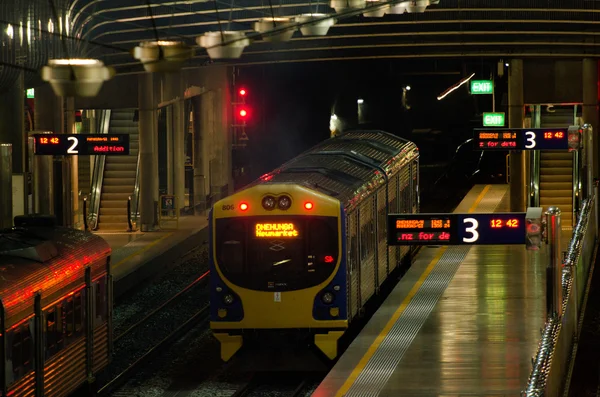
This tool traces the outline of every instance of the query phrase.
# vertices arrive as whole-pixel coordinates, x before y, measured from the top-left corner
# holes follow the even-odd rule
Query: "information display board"
[[[129,134],[34,134],[34,155],[41,155],[129,155]]]
[[[469,213],[465,214],[388,214],[388,245],[420,245],[425,244],[448,245],[461,245],[526,244],[526,230],[525,213]]]
[[[484,150],[569,150],[569,128],[550,128],[528,129],[509,129],[491,128],[489,129],[475,129],[474,134],[475,149]]]

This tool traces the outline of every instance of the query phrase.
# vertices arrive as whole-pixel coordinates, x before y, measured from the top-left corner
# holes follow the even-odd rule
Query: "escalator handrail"
[[[134,188],[132,196],[131,210],[130,215],[132,220],[137,223],[139,215],[138,206],[139,202],[139,198],[140,192],[139,187],[140,179],[139,181],[140,163],[140,154],[139,147],[138,145],[137,161]]]
[[[94,163],[92,178],[88,219],[90,230],[96,230],[98,226],[101,191],[102,191],[106,155],[96,155]],[[99,133],[104,134],[108,134],[111,114],[111,109],[106,109],[101,111]]]

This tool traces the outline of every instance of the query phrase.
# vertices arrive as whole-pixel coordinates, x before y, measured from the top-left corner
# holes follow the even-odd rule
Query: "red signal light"
[[[334,260],[333,256],[327,255],[324,258],[324,262],[327,263],[333,263],[334,261]]]
[[[241,110],[240,108],[239,115],[240,117],[245,118],[247,117],[248,113],[246,109],[242,108]]]
[[[245,96],[247,92],[246,91],[245,89],[240,89],[239,91],[239,95],[241,96]]]
[[[248,208],[248,204],[246,203],[241,203],[240,206],[240,210],[242,211],[246,211]]]
[[[307,202],[304,204],[304,208],[307,210],[311,210],[313,207],[313,203],[311,202]]]

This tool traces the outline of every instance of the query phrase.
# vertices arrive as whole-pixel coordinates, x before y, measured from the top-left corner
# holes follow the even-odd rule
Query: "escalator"
[[[89,222],[92,229],[100,231],[126,231],[128,226],[127,201],[132,196],[132,214],[137,207],[138,179],[138,166],[139,162],[138,155],[139,142],[138,135],[138,124],[135,120],[135,109],[119,109],[117,110],[103,110],[101,117],[101,132],[112,134],[128,134],[130,146],[129,156],[97,156],[94,166],[91,191]]]
[[[539,203],[545,212],[549,206],[555,206],[559,207],[562,213],[561,220],[562,225],[566,227],[572,227],[574,199],[573,192],[573,170],[575,158],[575,152],[550,151],[540,151],[539,156]],[[577,106],[573,105],[544,111],[539,111],[538,128],[543,128],[552,127],[563,128],[577,124],[576,120]]]

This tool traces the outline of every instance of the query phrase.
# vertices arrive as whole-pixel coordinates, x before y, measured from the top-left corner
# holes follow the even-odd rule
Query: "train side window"
[[[12,365],[12,373],[13,381],[16,381],[25,375],[33,369],[33,341],[31,333],[31,328],[29,322],[23,324],[8,332],[12,336],[12,342],[9,349],[8,359]]]
[[[74,330],[78,337],[79,333],[80,334],[83,329],[83,305],[82,292],[80,291],[74,295]]]
[[[95,324],[100,325],[104,323],[107,319],[107,302],[106,297],[107,293],[106,286],[106,277],[102,277],[95,282]]]
[[[58,344],[57,344],[59,337],[61,340],[62,332],[59,333],[57,314],[57,310],[56,307],[53,307],[45,313],[45,320],[46,342],[46,358],[49,358],[59,350]]]

